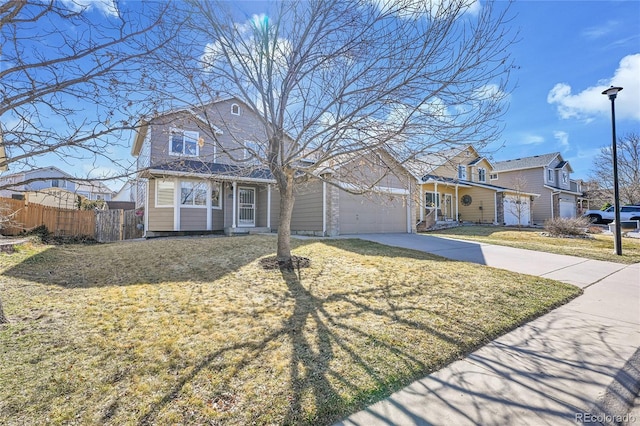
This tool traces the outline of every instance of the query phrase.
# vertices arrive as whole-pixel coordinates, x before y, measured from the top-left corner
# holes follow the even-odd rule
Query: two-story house
[[[496,185],[490,182],[490,177],[494,172],[494,166],[488,159],[480,155],[472,145],[449,149],[431,153],[412,162],[410,168],[419,182],[421,195],[417,218],[427,228],[438,222],[449,221],[528,226],[531,222],[531,208],[538,193]]]
[[[576,217],[578,207],[582,199],[582,193],[579,183],[571,178],[572,169],[569,162],[565,161],[559,152],[552,153],[498,162],[494,163],[494,170],[490,177],[491,183],[541,194],[532,208],[532,217],[534,225],[542,225],[548,219],[562,217]]]
[[[137,130],[132,147],[132,155],[137,157],[137,171],[136,207],[144,209],[145,236],[168,235],[223,231],[228,234],[275,231],[278,225],[280,197],[272,175],[259,161],[264,155],[267,139],[261,117],[246,104],[234,98],[216,99],[203,109],[185,109],[170,111],[143,122]],[[297,190],[291,226],[291,232],[318,235],[330,235],[367,232],[411,232],[415,227],[411,215],[411,195],[407,185],[411,175],[399,166],[399,179],[385,179],[386,187],[378,186],[377,195],[368,197],[349,193],[348,188],[340,189],[340,170],[326,170],[324,178],[312,180]],[[371,175],[375,176],[376,161],[362,161],[358,159],[349,166],[367,168]],[[384,203],[374,198],[384,195]]]
[[[2,175],[0,179],[0,197],[20,199],[24,199],[30,202],[54,207],[72,209],[76,208],[76,184],[73,180],[73,176],[53,166],[49,167],[39,168],[26,171]]]

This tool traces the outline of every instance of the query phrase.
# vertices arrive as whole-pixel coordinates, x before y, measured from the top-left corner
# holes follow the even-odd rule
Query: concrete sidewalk
[[[398,392],[339,423],[345,425],[559,425],[594,424],[640,424],[639,411],[629,411],[640,384],[640,264],[627,265],[442,238],[425,235],[389,234],[385,235],[360,235],[356,237],[384,244],[420,250],[446,257],[558,280],[582,287],[585,293],[571,302],[497,339],[465,358],[414,383]]]

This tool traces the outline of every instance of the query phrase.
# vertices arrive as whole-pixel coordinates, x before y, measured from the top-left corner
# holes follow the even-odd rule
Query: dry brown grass
[[[552,253],[576,256],[590,259],[629,264],[640,262],[640,238],[622,238],[623,255],[619,256],[613,253],[614,244],[612,235],[591,234],[589,238],[566,238],[541,235],[542,229],[524,228],[520,230],[508,227],[490,226],[464,226],[437,231],[429,234],[512,247]]]
[[[416,379],[448,363],[510,329],[578,295],[581,290],[568,285],[471,264],[449,261],[422,253],[355,240],[294,240],[294,254],[310,258],[312,267],[295,272],[266,271],[259,267],[259,259],[273,254],[276,240],[268,235],[236,238],[168,239],[90,246],[28,247],[13,255],[0,255],[0,293],[11,323],[0,327],[0,423],[12,425],[35,424],[328,424],[381,398]]]

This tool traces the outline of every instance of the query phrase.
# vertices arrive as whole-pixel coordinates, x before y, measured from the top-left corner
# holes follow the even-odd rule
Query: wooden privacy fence
[[[139,238],[143,237],[143,218],[136,215],[134,210],[91,210],[87,211],[56,208],[7,198],[0,198],[0,214],[3,219],[3,226],[1,230],[3,235],[17,235],[42,225],[46,226],[49,232],[62,236],[88,236],[93,237],[100,242],[118,241],[128,239]]]
[[[64,209],[31,203],[27,203],[23,200],[16,200],[8,198],[0,198],[0,207],[3,219],[9,218],[7,225],[3,227],[2,232],[5,235],[17,235],[24,231],[28,231],[41,225],[45,225],[49,231],[55,235],[68,236],[93,236],[95,232],[95,212],[69,209]]]
[[[102,242],[118,241],[127,239],[140,238],[143,236],[143,218],[136,215],[134,210],[106,210],[104,211],[96,211],[95,216],[95,237],[97,241]]]

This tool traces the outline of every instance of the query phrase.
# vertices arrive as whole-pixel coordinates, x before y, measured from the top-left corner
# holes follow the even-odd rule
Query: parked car
[[[615,214],[614,207],[612,206],[604,210],[587,210],[583,215],[583,217],[588,217],[592,223],[612,223],[615,219]],[[629,205],[620,207],[620,221],[633,220],[640,220],[640,206],[636,205]]]

